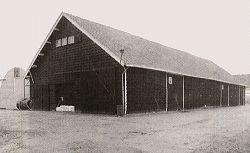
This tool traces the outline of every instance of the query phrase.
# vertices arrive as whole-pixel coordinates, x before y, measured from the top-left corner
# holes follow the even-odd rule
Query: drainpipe
[[[122,99],[123,111],[123,115],[126,115],[127,113],[127,77],[126,72],[128,68],[127,69],[125,62],[123,65],[124,70],[121,75],[122,79]],[[120,59],[120,63],[121,65],[123,55],[124,53],[124,49],[121,49],[120,51],[121,55]]]
[[[125,64],[124,66],[124,70],[121,76],[122,78],[122,95],[123,109],[123,115],[126,115],[127,113],[127,77],[126,79],[127,75],[126,77],[126,72],[128,68],[127,69]]]

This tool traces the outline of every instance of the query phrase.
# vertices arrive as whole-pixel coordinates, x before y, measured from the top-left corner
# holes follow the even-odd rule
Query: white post
[[[167,112],[168,104],[168,77],[166,72],[166,110]]]
[[[24,91],[23,90],[24,95],[24,100],[25,98],[25,84],[26,86],[25,81],[25,77],[24,79],[24,85],[23,83],[24,87],[23,89]]]
[[[127,113],[127,84],[126,71],[124,74],[124,80],[125,78],[124,83],[124,95],[125,109],[125,116]]]
[[[240,86],[238,86],[239,90],[239,106],[240,104]]]
[[[220,85],[220,108],[222,105],[222,85]]]
[[[124,93],[124,77],[123,76],[124,74],[122,72],[122,101],[123,113],[124,116],[125,112],[125,106]]]
[[[126,68],[122,74],[122,99],[123,111],[123,115],[126,115],[127,113],[127,83],[126,72]]]
[[[229,90],[229,83],[228,85],[228,106],[230,106],[229,102],[230,98],[230,96],[229,93],[230,95]]]
[[[246,94],[245,93],[246,87],[244,85],[243,90],[243,105],[245,105],[245,98]]]
[[[184,77],[183,75],[183,112],[185,108],[185,98],[184,89],[185,84],[184,80],[185,82]]]

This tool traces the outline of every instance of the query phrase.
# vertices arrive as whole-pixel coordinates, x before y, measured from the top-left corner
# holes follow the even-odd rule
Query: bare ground
[[[142,153],[146,153],[150,152],[157,153],[181,153],[192,153],[203,152],[207,153],[214,152],[218,153],[227,152],[250,152],[250,105],[233,107],[197,110],[193,110],[189,112],[168,112],[141,114],[133,114],[126,117],[119,117],[103,115],[83,114],[55,112],[33,111],[24,111],[0,110],[0,152],[18,152],[22,153],[29,152],[70,152],[109,153],[125,153],[129,152]]]

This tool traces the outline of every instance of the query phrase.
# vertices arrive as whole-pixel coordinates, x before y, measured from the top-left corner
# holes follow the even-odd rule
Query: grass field
[[[24,111],[0,110],[0,152],[18,152],[22,153],[29,152],[65,152],[114,153],[122,153],[133,152],[137,153],[144,152],[161,153],[202,152],[214,152],[218,153],[223,152],[250,152],[250,105],[233,107],[196,110],[186,112],[168,112],[141,114],[134,114],[123,117],[119,117],[103,115],[83,114],[56,112],[34,111]]]

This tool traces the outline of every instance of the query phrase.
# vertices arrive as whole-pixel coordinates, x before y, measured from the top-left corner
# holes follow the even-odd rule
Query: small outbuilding
[[[30,89],[31,99],[33,103],[33,109],[40,110],[55,110],[58,105],[69,105],[74,106],[76,111],[85,112],[116,114],[119,110],[125,114],[130,113],[141,112],[179,110],[196,108],[206,106],[236,106],[245,104],[245,85],[240,83],[238,80],[226,71],[211,61],[156,43],[128,33],[62,12],[38,51],[26,72],[25,77],[30,80]]]
[[[20,68],[16,67],[8,71],[4,77],[4,78],[1,79],[0,94],[0,108],[3,109],[17,109],[16,105],[18,101],[24,98],[24,96],[25,94],[28,99],[29,95],[29,88],[27,85],[26,90],[26,94],[24,91],[24,79],[23,79],[25,72],[26,71]]]

